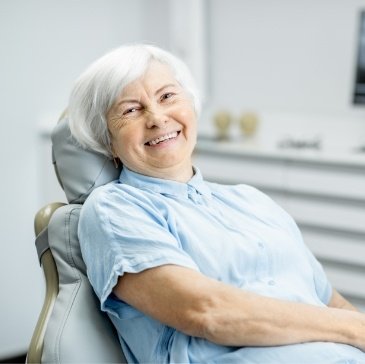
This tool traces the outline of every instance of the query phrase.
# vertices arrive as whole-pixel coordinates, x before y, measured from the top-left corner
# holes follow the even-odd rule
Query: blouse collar
[[[211,192],[208,186],[204,180],[199,169],[193,166],[194,173],[193,177],[186,183],[179,182],[171,180],[152,177],[140,174],[130,170],[124,166],[123,167],[119,180],[122,183],[144,190],[149,190],[165,195],[170,195],[178,197],[188,197],[193,194],[198,194],[210,198]]]

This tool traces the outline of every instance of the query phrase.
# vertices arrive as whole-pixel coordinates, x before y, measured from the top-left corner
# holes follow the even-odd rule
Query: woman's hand
[[[365,315],[351,310],[329,307],[322,307],[261,296],[211,279],[194,270],[173,265],[166,265],[134,274],[127,274],[120,278],[114,292],[119,298],[141,311],[165,324],[185,333],[191,336],[201,337],[221,345],[236,346],[270,346],[319,341],[337,342],[355,346],[365,351]],[[336,303],[337,295],[332,302]]]

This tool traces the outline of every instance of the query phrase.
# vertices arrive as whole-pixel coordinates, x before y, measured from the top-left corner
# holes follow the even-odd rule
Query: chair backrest
[[[85,265],[82,259],[77,233],[77,229],[81,205],[92,190],[97,187],[118,178],[120,172],[107,157],[80,148],[70,134],[67,117],[64,117],[57,125],[52,134],[52,154],[57,176],[65,192],[69,204],[51,204],[40,210],[36,217],[35,225],[37,238],[36,243],[39,256],[45,273],[46,283],[46,296],[43,308],[34,333],[27,357],[27,362],[58,363],[121,363],[126,362],[115,330],[107,316],[100,311],[100,305],[87,278]]]

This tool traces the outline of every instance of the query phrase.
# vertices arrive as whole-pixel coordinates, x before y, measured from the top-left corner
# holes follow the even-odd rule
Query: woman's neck
[[[176,166],[168,168],[157,168],[149,169],[148,171],[144,170],[136,170],[127,166],[129,169],[140,174],[156,178],[170,180],[183,183],[187,183],[194,175],[194,170],[192,164],[183,168],[179,167],[181,166]]]

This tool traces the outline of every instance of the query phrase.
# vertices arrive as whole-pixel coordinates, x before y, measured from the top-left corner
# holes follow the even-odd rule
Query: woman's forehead
[[[164,88],[168,86],[175,87],[180,86],[169,66],[166,65],[157,61],[152,61],[148,66],[144,74],[138,78],[132,81],[123,88],[117,100],[136,94],[140,93],[141,91],[145,91],[148,93],[155,93]]]

